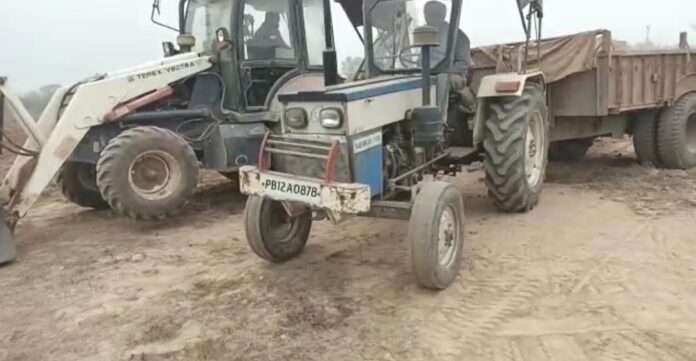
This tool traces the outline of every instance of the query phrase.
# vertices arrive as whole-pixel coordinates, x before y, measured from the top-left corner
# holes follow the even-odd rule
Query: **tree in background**
[[[349,56],[344,58],[341,64],[341,74],[346,77],[352,77],[358,70],[362,62],[362,57],[355,57]]]

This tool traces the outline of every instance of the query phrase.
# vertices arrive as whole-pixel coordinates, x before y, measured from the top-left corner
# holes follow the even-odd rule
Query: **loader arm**
[[[60,89],[54,95],[37,123],[28,113],[15,94],[11,92],[7,84],[0,84],[0,91],[5,97],[13,114],[29,137],[24,147],[36,151],[36,156],[18,156],[0,187],[0,198],[6,215],[11,218],[7,221],[11,228],[17,220],[25,215],[84,137],[90,128],[117,119],[129,110],[122,105],[142,99],[158,94],[165,93],[171,84],[208,69],[212,66],[210,57],[192,53],[187,53],[137,67],[96,77],[74,87],[72,97],[66,106],[62,103],[68,89]]]

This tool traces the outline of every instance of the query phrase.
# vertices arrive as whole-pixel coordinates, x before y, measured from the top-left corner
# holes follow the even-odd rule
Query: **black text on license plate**
[[[303,196],[310,197],[317,197],[320,195],[319,186],[302,185],[279,180],[273,180],[267,179],[263,185],[264,189],[284,193]]]

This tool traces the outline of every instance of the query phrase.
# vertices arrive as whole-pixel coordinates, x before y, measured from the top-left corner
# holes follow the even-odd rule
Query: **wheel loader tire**
[[[640,164],[647,166],[661,167],[661,162],[659,159],[657,143],[657,138],[658,118],[652,113],[644,113],[636,116],[633,120],[633,142],[636,155]]]
[[[194,151],[186,141],[175,133],[166,129],[148,126],[133,128],[125,131],[110,141],[101,153],[97,166],[97,183],[102,195],[117,214],[139,220],[149,221],[162,220],[177,213],[185,205],[196,190],[198,175],[198,163]]]
[[[554,161],[567,162],[578,162],[583,159],[591,147],[595,139],[573,139],[571,140],[566,140],[554,142],[551,143],[549,149],[549,159]]]
[[[658,125],[657,136],[658,153],[663,167],[671,169],[689,169],[696,166],[696,93],[690,93],[680,98],[675,104],[662,112]]]
[[[547,117],[548,112],[544,93],[541,87],[535,84],[527,84],[521,97],[506,97],[492,100],[489,104],[489,114],[486,124],[486,134],[484,140],[486,183],[490,197],[497,208],[506,212],[526,212],[534,208],[539,202],[548,162],[549,128]]]
[[[426,182],[415,200],[411,215],[408,236],[411,252],[412,266],[416,277],[421,286],[431,289],[440,290],[447,288],[456,278],[459,272],[463,245],[465,219],[463,202],[460,192],[452,185],[445,182]]]
[[[82,207],[100,210],[109,208],[109,205],[102,196],[96,182],[96,172],[95,165],[87,163],[68,161],[63,166],[58,175],[57,181],[62,193],[68,201]]]
[[[247,201],[245,212],[245,230],[248,243],[255,254],[268,261],[276,263],[286,262],[298,256],[304,249],[312,227],[312,214],[309,210],[289,220],[283,205],[280,202],[257,196],[250,196]]]

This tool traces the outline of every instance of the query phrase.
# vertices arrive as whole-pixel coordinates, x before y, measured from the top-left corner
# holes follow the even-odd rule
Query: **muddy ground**
[[[159,224],[142,224],[115,217],[109,212],[86,211],[66,203],[57,193],[48,194],[18,229],[20,260],[0,270],[0,360],[17,361],[46,360],[486,360],[573,360],[696,360],[696,172],[660,171],[637,166],[629,141],[601,141],[586,160],[577,164],[551,164],[541,207],[526,215],[498,215],[486,199],[480,172],[467,173],[456,180],[467,205],[467,234],[462,272],[453,287],[437,294],[417,288],[411,273],[403,222],[356,218],[338,226],[317,223],[304,255],[284,265],[270,265],[253,256],[245,242],[242,226],[244,201],[223,179],[208,175],[205,187],[181,217]]]

